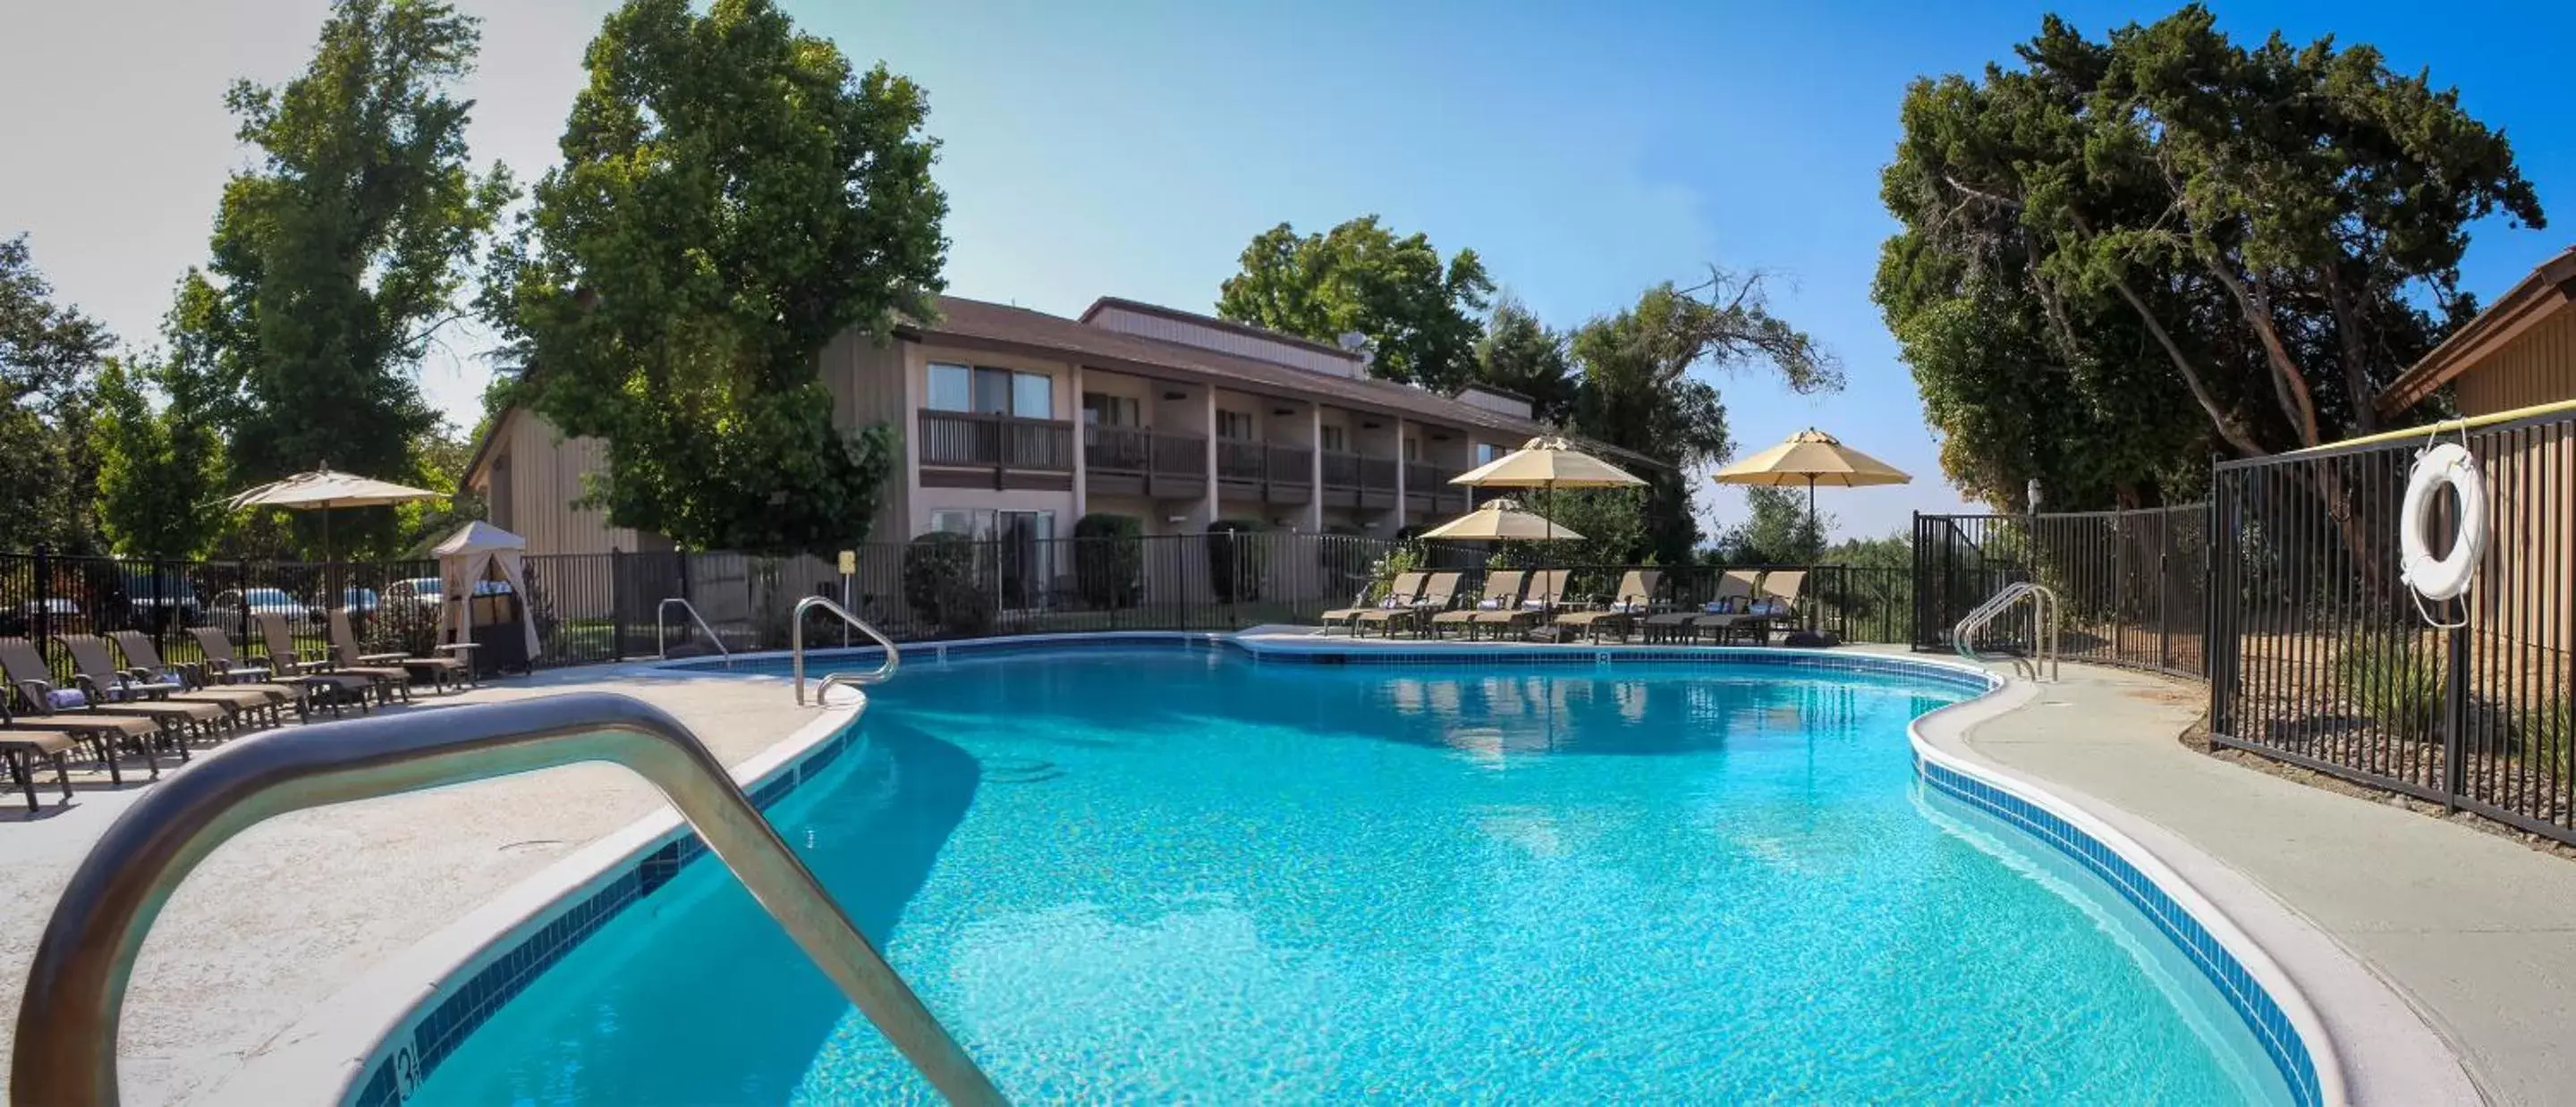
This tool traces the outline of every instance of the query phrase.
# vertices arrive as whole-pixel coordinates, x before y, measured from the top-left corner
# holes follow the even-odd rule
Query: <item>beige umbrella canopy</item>
[[[1909,483],[1910,475],[1848,447],[1833,436],[1811,427],[1782,443],[1717,470],[1713,477],[1717,483],[1764,486],[1806,486],[1809,491],[1811,521],[1816,515],[1814,489],[1819,485],[1854,487]]]
[[[1552,492],[1558,488],[1606,488],[1644,485],[1645,481],[1598,458],[1575,449],[1567,439],[1559,436],[1542,436],[1529,439],[1522,449],[1453,477],[1450,483],[1472,487],[1538,488]],[[1544,539],[1573,536],[1556,534],[1552,524],[1542,517],[1532,516],[1541,520],[1545,533],[1535,536]]]
[[[1473,487],[1572,488],[1594,488],[1644,485],[1645,481],[1598,458],[1575,449],[1564,437],[1545,436],[1530,439],[1522,449],[1453,477],[1449,483]]]
[[[298,510],[322,510],[324,562],[329,560],[329,512],[332,508],[377,506],[444,498],[447,494],[339,472],[325,468],[298,474],[238,493],[226,502],[235,510],[259,506],[272,506]]]
[[[1583,540],[1582,535],[1555,526],[1552,521],[1534,513],[1521,510],[1517,503],[1507,498],[1487,501],[1477,509],[1421,534],[1422,538],[1473,540]]]

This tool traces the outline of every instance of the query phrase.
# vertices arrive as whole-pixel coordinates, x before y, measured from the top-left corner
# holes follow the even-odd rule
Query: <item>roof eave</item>
[[[2411,408],[2576,299],[2576,248],[2570,248],[2540,265],[2504,295],[2384,388],[2373,405],[2380,415],[2393,417]]]

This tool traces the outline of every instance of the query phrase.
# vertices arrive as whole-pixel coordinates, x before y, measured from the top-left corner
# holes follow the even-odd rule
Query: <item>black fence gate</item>
[[[2007,585],[2027,581],[2047,586],[2059,596],[2064,616],[2059,642],[2063,657],[2195,677],[2204,672],[2204,589],[2209,567],[2208,507],[2197,505],[2131,511],[2028,515],[1916,515],[1914,532],[1915,584],[1914,646],[1919,650],[1947,650],[1955,623]],[[2028,649],[2027,625],[1999,624],[1980,647]]]
[[[2576,841],[2570,716],[2576,640],[2576,414],[2564,411],[2472,429],[2221,464],[2215,470],[2210,677],[2214,741],[2476,813],[2564,841]],[[2416,456],[2434,442],[2463,444],[2476,461],[2486,486],[2481,508],[2492,535],[2465,598],[2446,602],[2422,602],[2400,577],[2400,512]],[[2462,505],[2445,492],[2435,499],[2427,539],[2435,556],[2448,554]]]

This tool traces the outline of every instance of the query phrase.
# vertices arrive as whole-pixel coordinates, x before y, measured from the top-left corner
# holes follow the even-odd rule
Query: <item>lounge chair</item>
[[[1758,587],[1759,574],[1752,570],[1734,569],[1723,572],[1711,598],[1705,605],[1648,616],[1641,624],[1645,638],[1650,642],[1677,639],[1688,643],[1698,637],[1703,619],[1719,619],[1725,622],[1710,625],[1723,625],[1740,616]]]
[[[1495,570],[1486,575],[1481,596],[1476,604],[1469,607],[1439,612],[1431,617],[1429,628],[1434,637],[1442,636],[1445,628],[1453,626],[1461,628],[1471,640],[1475,636],[1476,616],[1511,610],[1520,602],[1528,574],[1519,570]]]
[[[419,657],[399,652],[360,654],[347,609],[335,608],[329,613],[328,622],[332,655],[339,668],[346,671],[359,671],[372,667],[399,666],[410,679],[427,675],[433,684],[433,691],[449,692],[452,679],[460,687],[470,676],[470,664],[456,657]]]
[[[176,717],[184,714],[200,736],[220,739],[227,731],[238,732],[243,714],[254,709],[242,696],[189,694],[180,682],[146,678],[115,666],[106,640],[92,635],[65,635],[56,637],[72,658],[76,681],[92,702],[130,713],[161,713]],[[261,708],[270,706],[264,696],[256,698]]]
[[[33,642],[24,638],[0,638],[0,679],[7,679],[11,691],[28,706],[32,726],[95,736],[105,743],[103,750],[113,784],[122,784],[117,745],[125,742],[144,754],[152,776],[157,779],[159,768],[155,744],[166,741],[178,750],[183,762],[189,759],[184,720],[162,714],[126,711],[100,707],[78,690],[55,687],[52,671]]]
[[[1375,604],[1366,604],[1364,594],[1359,604],[1352,607],[1327,611],[1321,617],[1326,634],[1334,624],[1342,624],[1356,634],[1356,620],[1362,615],[1396,606],[1410,605],[1418,599],[1427,581],[1429,573],[1408,571],[1397,574],[1390,586],[1388,594]]]
[[[1623,641],[1636,620],[1646,614],[1661,583],[1661,572],[1654,570],[1629,570],[1623,576],[1614,595],[1605,599],[1598,608],[1561,614],[1554,620],[1560,626],[1587,631],[1592,642],[1599,642],[1603,628],[1615,629]]]
[[[1354,621],[1353,632],[1354,636],[1364,636],[1367,626],[1380,625],[1383,633],[1390,638],[1402,626],[1410,624],[1419,632],[1427,629],[1426,619],[1433,614],[1447,609],[1453,603],[1462,574],[1457,572],[1437,572],[1430,574],[1418,597],[1403,607],[1374,609],[1363,613]]]
[[[344,681],[359,680],[366,682],[360,696],[371,691],[379,702],[390,703],[398,691],[407,703],[410,697],[408,671],[397,668],[365,667],[352,668],[336,665],[325,657],[302,654],[295,647],[292,629],[282,614],[277,612],[257,612],[255,617],[269,655],[269,665],[280,673],[301,676],[330,676]]]
[[[151,636],[139,631],[117,631],[107,635],[130,667],[125,672],[145,681],[176,681],[185,687],[190,698],[211,699],[225,696],[240,704],[243,710],[264,711],[271,723],[283,723],[281,708],[293,704],[300,719],[308,716],[303,689],[276,684],[232,683],[209,685],[202,665],[173,666],[165,661]]]
[[[1492,627],[1498,640],[1505,634],[1515,630],[1527,631],[1545,621],[1562,601],[1573,570],[1542,570],[1532,576],[1532,584],[1516,609],[1475,612],[1472,623],[1476,627]]]
[[[327,707],[337,719],[344,704],[355,705],[364,713],[369,710],[368,696],[375,683],[366,677],[320,673],[299,673],[291,658],[287,671],[272,671],[271,667],[248,665],[238,657],[232,642],[221,629],[213,627],[189,628],[204,657],[200,671],[208,682],[221,685],[266,683],[299,690],[302,708]]]
[[[0,761],[4,761],[11,780],[23,792],[30,815],[41,810],[41,800],[36,787],[35,770],[40,764],[51,762],[63,800],[67,803],[73,796],[69,775],[68,754],[88,739],[72,732],[58,729],[21,727],[7,711],[5,703],[0,703]],[[106,742],[100,739],[101,761],[112,763],[112,751],[105,751]]]
[[[1794,622],[1798,617],[1798,602],[1806,573],[1802,570],[1781,570],[1766,574],[1763,579],[1759,597],[1739,625],[1756,644],[1767,644],[1771,630],[1776,626]]]

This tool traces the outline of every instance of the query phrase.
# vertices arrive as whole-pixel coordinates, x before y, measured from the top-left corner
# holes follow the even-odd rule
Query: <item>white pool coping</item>
[[[1500,648],[1602,653],[1685,652],[1695,655],[1802,655],[1828,661],[1861,659],[1966,674],[1991,685],[1985,694],[1925,714],[1907,727],[1914,755],[2045,808],[2115,852],[2191,914],[2259,983],[2292,1024],[2311,1059],[2325,1105],[2481,1103],[2453,1051],[2389,985],[2334,941],[2258,885],[2171,832],[2092,797],[2060,794],[2038,781],[1996,765],[1967,746],[1964,738],[1979,724],[2028,707],[2038,691],[2029,681],[2003,680],[1985,668],[1942,658],[1849,650],[1566,643],[1533,645],[1326,638],[1308,628],[1260,627],[1239,633],[1151,631],[1087,632],[904,644],[906,660],[1011,646],[1116,640],[1238,645],[1255,654],[1345,653],[1355,649],[1491,655]],[[606,885],[683,827],[678,813],[666,807],[577,850],[369,972],[278,1037],[223,1089],[225,1100],[252,1103],[347,1101],[387,1042],[405,1031],[449,982],[462,980],[564,908]],[[735,769],[747,793],[857,722],[864,709],[864,696],[819,709],[815,720]],[[788,679],[774,674],[725,674],[709,656],[622,666],[638,672],[684,668],[713,676]],[[787,660],[785,650],[733,655],[737,663]],[[2342,1015],[2331,1030],[2310,997],[2322,996]],[[827,657],[881,654],[873,646],[814,652]]]

